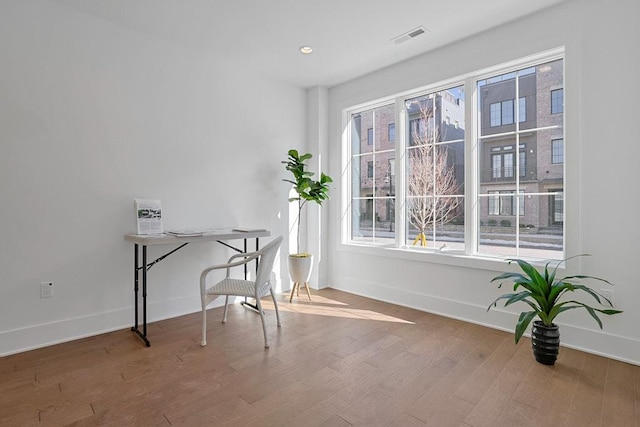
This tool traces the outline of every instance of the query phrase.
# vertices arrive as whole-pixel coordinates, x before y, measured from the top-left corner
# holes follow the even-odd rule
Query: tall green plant
[[[296,250],[298,253],[300,246],[300,221],[302,209],[307,202],[314,202],[321,206],[323,202],[329,198],[329,183],[334,182],[331,178],[323,173],[321,173],[319,182],[310,178],[315,174],[307,170],[306,161],[312,158],[312,155],[308,153],[300,155],[297,150],[293,149],[288,151],[288,160],[280,162],[286,165],[286,170],[292,173],[294,179],[283,179],[283,181],[293,184],[295,190],[298,196],[289,198],[289,202],[297,201],[298,205],[297,230],[297,246]]]
[[[545,326],[551,326],[555,318],[561,313],[571,309],[584,308],[595,320],[602,330],[602,323],[596,312],[608,315],[618,314],[623,312],[615,309],[602,309],[594,308],[582,302],[574,300],[560,301],[567,292],[582,291],[594,298],[599,304],[613,306],[610,300],[581,282],[584,278],[600,281],[612,286],[609,281],[596,277],[584,275],[569,276],[555,280],[558,267],[561,263],[575,257],[560,261],[550,271],[549,266],[553,261],[547,262],[542,273],[538,272],[532,265],[521,259],[508,259],[509,264],[514,262],[518,264],[523,273],[507,272],[493,278],[490,282],[508,280],[514,283],[514,293],[501,294],[486,310],[496,306],[498,301],[505,299],[504,307],[517,302],[526,303],[533,310],[521,312],[515,328],[515,342],[517,343],[533,319],[537,316]],[[519,288],[525,289],[517,292]],[[502,281],[497,288],[502,286]]]

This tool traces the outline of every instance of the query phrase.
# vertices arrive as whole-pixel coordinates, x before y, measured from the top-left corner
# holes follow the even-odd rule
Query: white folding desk
[[[205,232],[201,235],[191,236],[177,236],[169,234],[153,235],[124,234],[124,239],[134,244],[134,283],[135,305],[135,323],[131,329],[150,347],[150,343],[147,337],[147,272],[151,267],[190,243],[215,241],[240,253],[247,253],[247,239],[255,239],[255,249],[259,250],[259,238],[271,236],[268,230],[244,231],[235,231],[231,229],[220,229]],[[147,262],[147,246],[176,245],[178,246],[151,262]],[[139,284],[140,272],[142,272],[142,332],[139,328]],[[237,248],[227,243],[230,240],[243,240],[243,248]],[[247,268],[245,264],[245,279],[247,275]],[[142,259],[140,263],[140,251]]]

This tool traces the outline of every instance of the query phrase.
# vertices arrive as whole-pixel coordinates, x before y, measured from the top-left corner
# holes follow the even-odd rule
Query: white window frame
[[[346,214],[341,223],[341,249],[352,251],[370,253],[401,258],[490,269],[495,268],[495,262],[502,262],[506,257],[477,252],[479,218],[479,211],[475,205],[479,202],[478,195],[479,168],[476,119],[478,101],[477,82],[496,74],[525,69],[546,62],[562,59],[564,68],[566,64],[564,48],[557,48],[552,50],[498,65],[432,85],[404,92],[374,101],[342,109],[343,125],[343,169],[345,173],[343,183],[342,211]],[[437,92],[463,84],[465,92],[465,245],[464,252],[451,251],[444,254],[433,248],[427,249],[413,247],[402,240],[405,235],[404,176],[404,155],[407,132],[405,121],[404,100],[425,94]],[[396,202],[395,211],[395,247],[383,247],[373,244],[356,243],[351,241],[351,206],[351,168],[349,164],[351,144],[350,137],[350,116],[358,112],[388,104],[394,100],[396,105],[396,145],[395,159],[400,161],[396,162],[395,187]],[[569,252],[567,239],[569,235],[566,224],[573,223],[578,227],[577,219],[567,216],[566,202],[568,191],[571,187],[570,178],[565,169],[564,175],[563,208],[565,220],[563,226],[563,251],[561,255],[564,259]],[[522,104],[526,105],[526,100],[521,97],[518,103],[514,103],[514,122],[516,117],[520,120],[524,116],[519,111]],[[566,92],[566,70],[563,69],[563,84],[564,104],[567,104]],[[563,122],[563,141],[567,140],[566,126]],[[567,157],[566,144],[564,144],[565,156],[563,166],[566,170]],[[543,261],[537,258],[528,258],[534,262]]]

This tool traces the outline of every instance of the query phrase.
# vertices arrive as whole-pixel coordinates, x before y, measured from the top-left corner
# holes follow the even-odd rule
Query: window
[[[501,118],[502,124],[512,124],[514,119],[513,116],[513,100],[508,100],[510,101],[503,101],[501,104]]]
[[[493,216],[500,215],[500,202],[499,191],[490,191],[487,193],[491,195],[488,198],[488,214]]]
[[[395,141],[395,123],[390,123],[388,126],[388,141],[391,142]]]
[[[550,221],[551,225],[559,226],[564,223],[564,195],[561,189],[550,190],[551,194],[550,199]]]
[[[490,104],[490,121],[492,127],[506,125],[514,123],[514,100],[513,99],[495,103]],[[526,98],[519,98],[518,117],[519,122],[526,122]]]
[[[521,123],[526,122],[526,98],[522,97],[523,98],[519,98],[519,122]]]
[[[506,73],[476,80],[476,89],[478,96],[477,147],[478,179],[476,183],[477,205],[477,217],[482,226],[476,226],[472,238],[475,253],[496,256],[521,256],[546,259],[554,258],[560,259],[564,256],[563,236],[564,230],[551,228],[555,219],[554,208],[548,198],[551,184],[556,195],[558,186],[564,187],[563,169],[551,168],[552,160],[547,143],[551,139],[564,139],[562,122],[548,110],[548,100],[549,88],[563,86],[563,63],[561,58]],[[518,122],[507,128],[493,129],[494,104],[505,99],[518,99]],[[498,223],[493,227],[487,227],[489,221]],[[532,113],[523,117],[529,107]],[[550,232],[552,237],[545,237]]]
[[[345,189],[349,206],[345,209],[343,242],[367,246],[385,246],[412,251],[432,251],[447,248],[447,252],[501,258],[514,256],[543,259],[564,259],[564,169],[551,166],[564,161],[563,93],[561,88],[564,84],[562,52],[558,52],[534,62],[529,59],[518,67],[512,63],[501,71],[465,76],[452,84],[435,84],[429,88],[373,102],[368,106],[345,110],[345,147],[349,147],[345,168],[350,174]],[[388,129],[387,140],[380,143],[377,129]],[[366,145],[361,143],[360,129],[369,129]],[[465,97],[465,93],[474,93],[473,103]],[[401,132],[395,133],[398,116]]]
[[[384,136],[380,136],[381,132],[374,132],[373,129],[383,129],[388,128],[390,118],[394,117],[395,111],[394,104],[371,108],[351,114],[350,118],[351,124],[351,149],[350,164],[351,183],[350,194],[350,241],[382,245],[394,241],[395,202],[394,197],[395,161],[395,149],[390,147],[384,140]],[[366,142],[361,142],[359,128],[367,129]]]
[[[458,95],[463,93],[462,87],[453,87],[441,91],[429,93],[404,100],[404,112],[409,120],[408,144],[405,149],[405,172],[403,177],[405,183],[404,240],[414,246],[439,248],[445,244],[451,248],[464,248],[464,241],[462,235],[464,228],[464,143],[464,129],[460,128],[455,133],[449,125],[450,117],[441,115],[443,111],[455,113],[460,117],[464,116],[464,100]]]
[[[554,139],[551,141],[552,145],[552,164],[562,164],[564,161],[564,139]]]
[[[498,154],[499,155],[492,155],[492,177],[495,178],[501,178],[502,176],[502,155]]]
[[[493,127],[502,125],[501,106],[501,103],[494,103],[490,105],[490,109],[491,125]]]
[[[503,216],[509,216],[516,215],[516,200],[515,193],[510,190],[506,190],[502,191],[489,191],[488,204],[488,214],[492,216],[502,215]],[[517,198],[518,207],[517,208],[519,215],[524,215],[524,195],[520,195]],[[520,190],[520,194],[524,192]]]
[[[564,112],[563,95],[563,89],[551,90],[551,114],[558,114]]]
[[[514,158],[515,152],[513,144],[508,146],[496,147],[491,147],[491,178],[494,180],[514,180],[516,169],[516,164]],[[518,169],[519,167],[519,177],[526,177],[526,152],[524,151],[525,145],[520,145]]]

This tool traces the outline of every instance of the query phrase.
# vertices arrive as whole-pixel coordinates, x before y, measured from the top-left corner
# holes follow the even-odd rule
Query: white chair
[[[271,280],[271,274],[277,253],[283,238],[279,236],[259,250],[255,252],[237,254],[231,257],[226,264],[218,265],[207,268],[201,273],[200,284],[202,307],[202,337],[201,346],[206,346],[206,306],[223,294],[226,298],[222,323],[226,323],[227,317],[229,296],[251,297],[255,298],[257,310],[261,318],[264,335],[265,347],[269,348],[269,342],[265,324],[264,313],[259,299],[270,293],[274,304],[278,327],[281,326],[278,308]],[[258,265],[255,281],[231,278],[230,274],[233,267],[243,266],[257,259]],[[206,281],[207,275],[211,272],[219,269],[226,269],[226,277],[214,285],[207,288]]]

